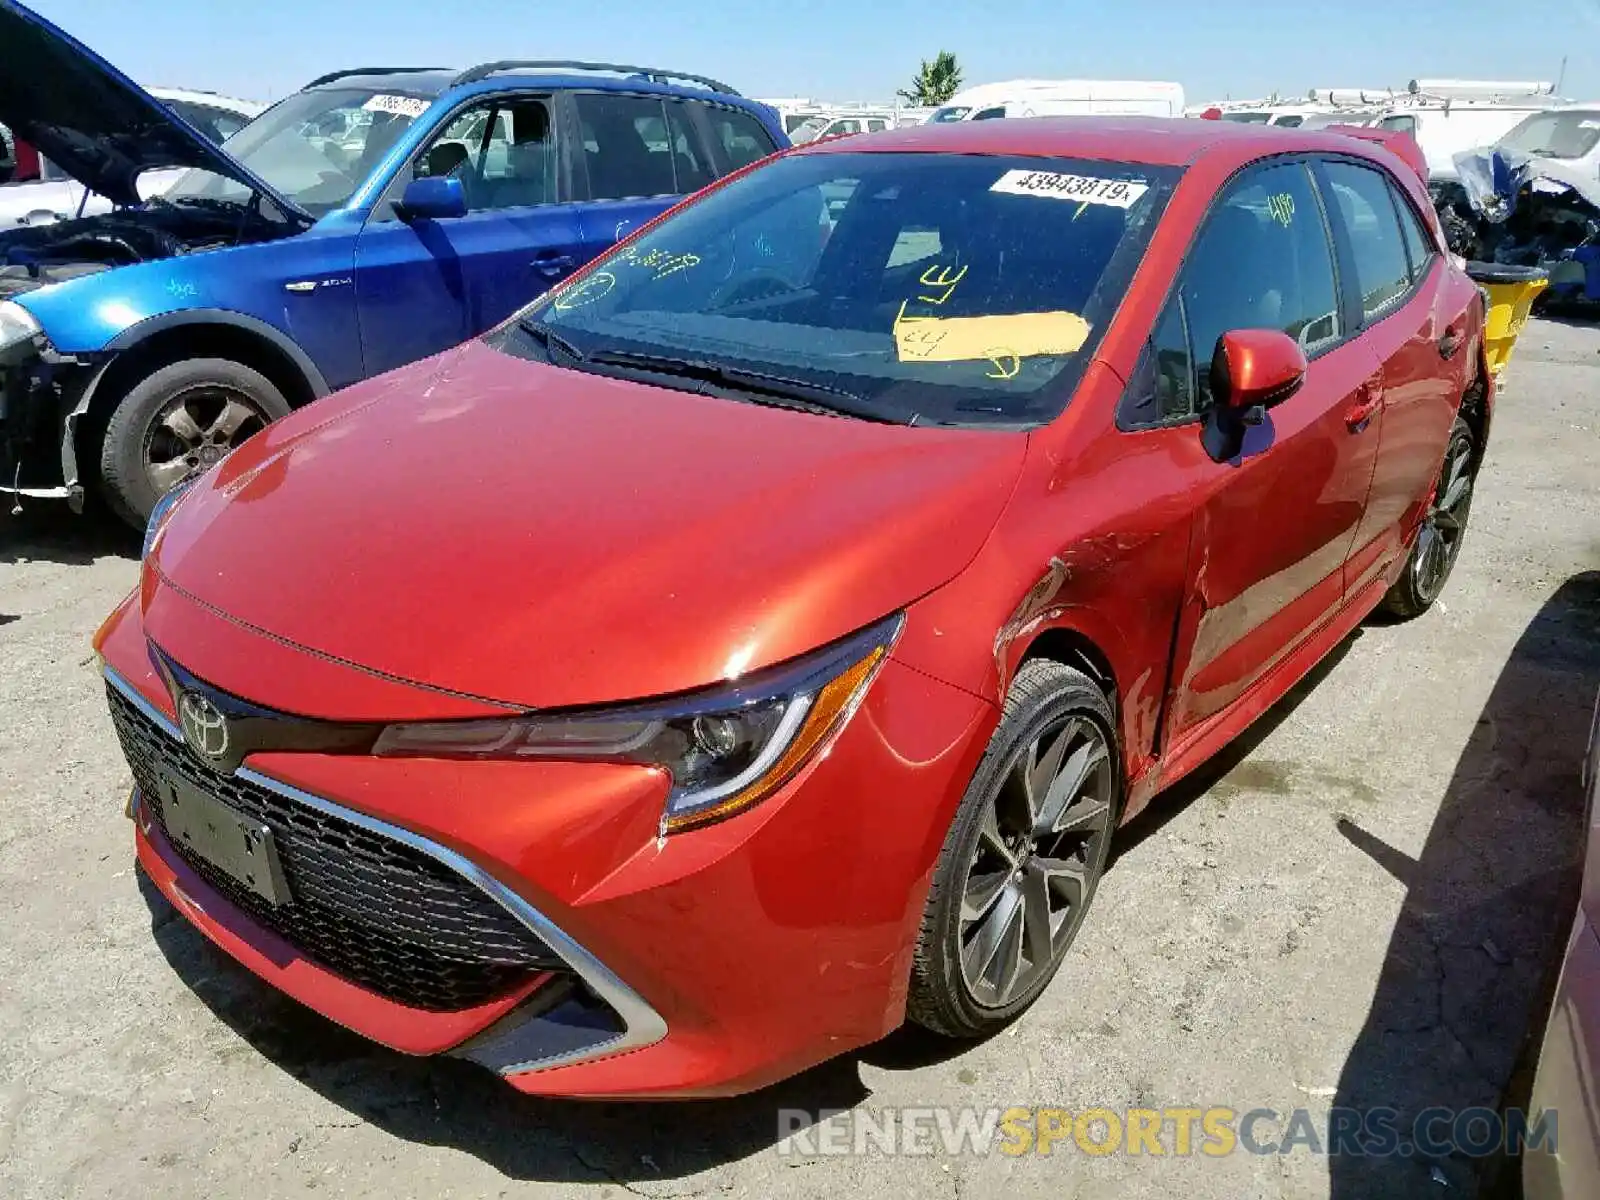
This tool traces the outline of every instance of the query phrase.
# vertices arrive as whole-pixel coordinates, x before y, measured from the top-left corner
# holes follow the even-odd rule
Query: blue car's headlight
[[[160,498],[154,506],[145,531],[141,553],[141,561],[147,560],[162,530],[170,518],[177,504],[199,478],[195,477],[178,484]]]

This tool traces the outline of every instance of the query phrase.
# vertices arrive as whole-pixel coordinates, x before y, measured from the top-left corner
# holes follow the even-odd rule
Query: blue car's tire
[[[195,358],[172,363],[139,380],[121,396],[109,418],[101,448],[100,491],[113,512],[130,525],[142,530],[158,499],[172,487],[207,467],[270,421],[289,415],[290,406],[280,390],[261,373],[240,363],[220,358]]]

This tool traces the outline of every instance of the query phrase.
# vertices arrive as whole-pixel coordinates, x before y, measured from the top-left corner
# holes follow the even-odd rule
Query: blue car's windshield
[[[225,142],[226,151],[288,199],[317,217],[345,203],[394,143],[431,102],[424,98],[361,88],[319,88],[301,92],[277,103]],[[246,201],[251,193],[243,183],[197,168],[183,175],[166,194],[168,200],[187,198]]]
[[[533,305],[500,345],[535,356],[542,346],[557,365],[594,370],[604,361],[671,358],[703,375],[709,370],[802,383],[816,395],[840,394],[882,420],[1033,425],[1058,413],[1123,295],[1179,172],[1173,169],[1110,161],[1000,156],[879,152],[793,155],[716,190],[603,262],[585,277]]]

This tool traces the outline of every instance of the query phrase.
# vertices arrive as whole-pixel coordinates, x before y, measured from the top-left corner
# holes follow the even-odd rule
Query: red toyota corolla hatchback
[[[464,1055],[530,1092],[575,1096],[698,1096],[754,1089],[914,1021],[958,1038],[993,1032],[1041,995],[1085,917],[1117,826],[1241,731],[1379,604],[1412,616],[1431,605],[1457,557],[1491,412],[1481,293],[1448,258],[1419,173],[1383,144],[1347,137],[1199,121],[992,121],[845,139],[777,156],[697,196],[483,339],[329,397],[257,435],[154,516],[140,586],[99,632],[111,711],[136,783],[130,806],[141,866],[194,926],[269,983],[350,1028],[404,1052]]]

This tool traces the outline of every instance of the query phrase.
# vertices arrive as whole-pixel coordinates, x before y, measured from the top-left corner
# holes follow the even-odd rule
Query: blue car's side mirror
[[[394,205],[397,216],[406,221],[450,219],[467,215],[468,210],[461,179],[451,176],[414,179],[408,184],[400,200]]]

